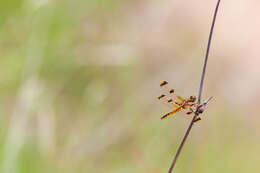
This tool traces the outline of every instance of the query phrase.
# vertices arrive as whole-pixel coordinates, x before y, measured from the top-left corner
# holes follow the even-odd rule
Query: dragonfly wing
[[[174,104],[173,99],[168,96],[164,94],[160,94],[157,98],[163,103],[168,106],[168,107],[173,108]]]
[[[177,94],[177,98],[182,102],[186,100],[182,97],[178,95]]]
[[[175,102],[172,98],[164,94],[160,94],[157,98],[163,103],[167,105],[168,107],[173,108],[178,108],[180,104],[178,103],[177,105]]]
[[[173,88],[169,85],[167,81],[162,81],[160,84],[161,89],[162,89],[167,97],[171,99],[167,99],[169,100],[172,99],[172,102],[175,103],[179,104],[179,105],[183,103],[185,100],[185,99],[177,94]]]

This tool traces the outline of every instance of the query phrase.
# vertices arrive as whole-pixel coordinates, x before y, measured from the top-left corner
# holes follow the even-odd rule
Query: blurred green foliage
[[[175,37],[176,33],[195,35],[191,40],[187,39],[182,40],[184,53],[177,56],[184,57],[190,52],[190,59],[171,57],[173,47],[179,43],[165,42],[161,40],[152,42],[141,40],[143,34],[139,26],[132,26],[132,31],[141,34],[135,37],[128,32],[129,24],[140,17],[136,10],[144,8],[146,1],[142,1],[139,7],[137,1],[102,0],[53,1],[47,0],[9,0],[0,2],[0,114],[0,168],[2,173],[68,173],[104,172],[109,173],[138,173],[145,172],[150,173],[167,172],[175,151],[190,120],[178,118],[173,120],[160,121],[159,117],[162,112],[160,104],[156,102],[157,80],[163,73],[161,69],[167,69],[175,71],[168,75],[176,80],[175,86],[179,89],[196,91],[197,81],[193,76],[200,74],[200,69],[195,68],[193,64],[201,62],[197,52],[199,48],[193,46],[200,36],[198,31],[193,34],[192,27],[188,26],[174,31],[164,39],[170,40]],[[210,115],[193,130],[191,135],[178,162],[175,172],[231,172],[259,172],[258,160],[258,147],[259,141],[253,129],[248,128],[239,116],[235,118],[227,115],[242,115],[232,107],[212,87],[207,88],[223,102],[215,102],[207,111]],[[164,58],[164,53],[157,51],[166,45],[171,49],[169,57]],[[149,27],[157,39],[153,26]],[[140,27],[146,25],[141,19]],[[154,50],[153,43],[159,48]],[[140,41],[140,45],[135,45]]]

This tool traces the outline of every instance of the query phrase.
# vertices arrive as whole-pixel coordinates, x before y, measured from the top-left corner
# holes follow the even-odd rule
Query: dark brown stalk
[[[211,44],[212,37],[215,24],[217,14],[220,2],[220,0],[218,0],[215,10],[213,19],[210,31],[208,42],[206,54],[205,58],[204,63],[201,79],[199,92],[198,97],[198,102],[196,103],[200,104],[201,102],[201,98],[202,92],[204,81],[206,70],[208,58]]]
[[[171,166],[169,170],[169,173],[171,173],[174,167],[180,153],[182,149],[189,134],[191,129],[192,129],[192,127],[194,123],[195,117],[197,116],[194,116],[188,128],[182,141],[178,149],[173,161]]]
[[[218,0],[215,10],[213,19],[210,31],[207,47],[206,55],[204,61],[203,71],[202,72],[200,85],[198,97],[198,102],[196,103],[200,104],[201,102],[201,98],[204,81],[206,70],[207,64],[210,48],[213,32],[215,23],[218,10],[220,2],[220,0]],[[173,170],[177,160],[178,160],[179,155],[181,152],[187,138],[188,137],[193,125],[194,125],[195,121],[196,120],[198,115],[194,115],[194,116],[189,126],[181,143],[179,147],[172,163],[168,173],[172,173]]]

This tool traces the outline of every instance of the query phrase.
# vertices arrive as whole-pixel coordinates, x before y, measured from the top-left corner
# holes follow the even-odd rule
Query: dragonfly
[[[160,87],[163,91],[163,94],[160,94],[157,98],[162,102],[168,106],[173,109],[173,110],[165,114],[161,117],[161,119],[165,119],[169,117],[170,116],[174,115],[178,112],[180,112],[184,110],[188,110],[189,111],[185,113],[189,115],[194,113],[195,115],[198,114],[205,109],[202,105],[199,105],[195,103],[197,99],[196,96],[191,96],[187,98],[186,99],[176,93],[174,88],[171,87],[167,81],[161,81],[160,83]],[[197,116],[197,118],[193,121],[196,122],[202,119],[201,118]]]

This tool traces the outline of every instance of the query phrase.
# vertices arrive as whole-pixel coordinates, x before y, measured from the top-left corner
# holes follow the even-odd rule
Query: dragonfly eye
[[[193,102],[197,101],[196,100],[196,96],[190,96],[190,100]]]

